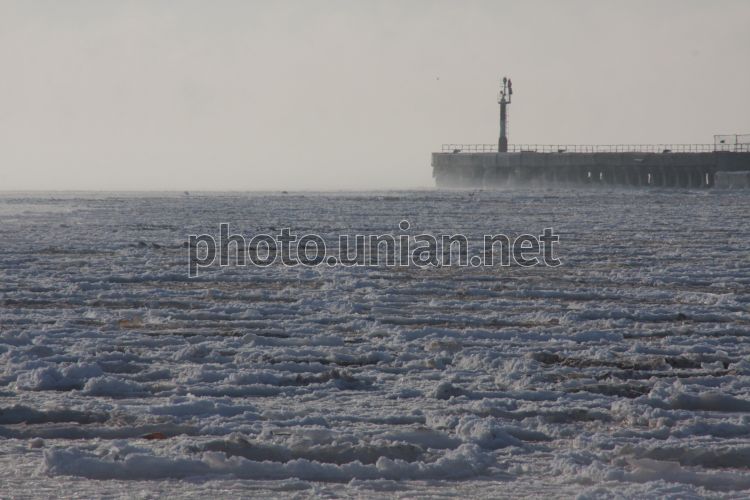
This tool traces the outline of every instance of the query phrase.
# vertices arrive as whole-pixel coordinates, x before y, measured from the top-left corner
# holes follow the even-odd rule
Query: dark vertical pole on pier
[[[511,103],[512,89],[512,84],[511,80],[504,76],[501,90],[498,97],[498,102],[500,105],[500,134],[498,146],[498,152],[508,152],[507,127],[507,105]]]

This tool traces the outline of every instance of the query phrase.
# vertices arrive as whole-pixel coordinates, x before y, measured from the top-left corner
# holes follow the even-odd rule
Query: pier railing
[[[632,152],[655,153],[703,153],[719,151],[734,152],[750,152],[750,144],[745,143],[737,144],[626,144],[604,145],[566,145],[514,144],[508,145],[508,152],[567,153],[620,153]],[[451,153],[498,152],[498,144],[443,144],[440,152]]]

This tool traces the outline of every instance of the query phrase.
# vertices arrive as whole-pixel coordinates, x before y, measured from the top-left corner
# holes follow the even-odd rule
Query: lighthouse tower
[[[498,96],[498,102],[500,106],[500,133],[498,147],[498,152],[508,152],[507,127],[507,105],[511,103],[512,91],[512,83],[510,79],[506,77],[503,77],[502,82],[502,87]]]

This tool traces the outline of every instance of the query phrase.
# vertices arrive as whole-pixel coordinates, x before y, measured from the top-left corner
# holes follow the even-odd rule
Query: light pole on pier
[[[510,79],[504,76],[502,82],[502,87],[499,93],[498,100],[500,107],[500,134],[498,146],[498,152],[507,152],[508,148],[507,131],[507,105],[511,103],[512,89],[512,83]]]

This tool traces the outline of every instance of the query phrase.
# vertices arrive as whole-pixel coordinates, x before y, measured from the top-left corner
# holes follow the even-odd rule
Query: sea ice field
[[[0,497],[273,498],[291,497],[632,498],[748,498],[750,489],[750,201],[746,191],[603,189],[572,190],[335,192],[331,193],[0,193]],[[407,219],[414,234],[539,234],[549,226],[559,234],[560,267],[474,267],[216,266],[188,279],[188,234],[218,234],[220,222],[247,236],[290,228],[297,234],[316,233],[333,243],[340,234],[396,234],[400,220]]]

